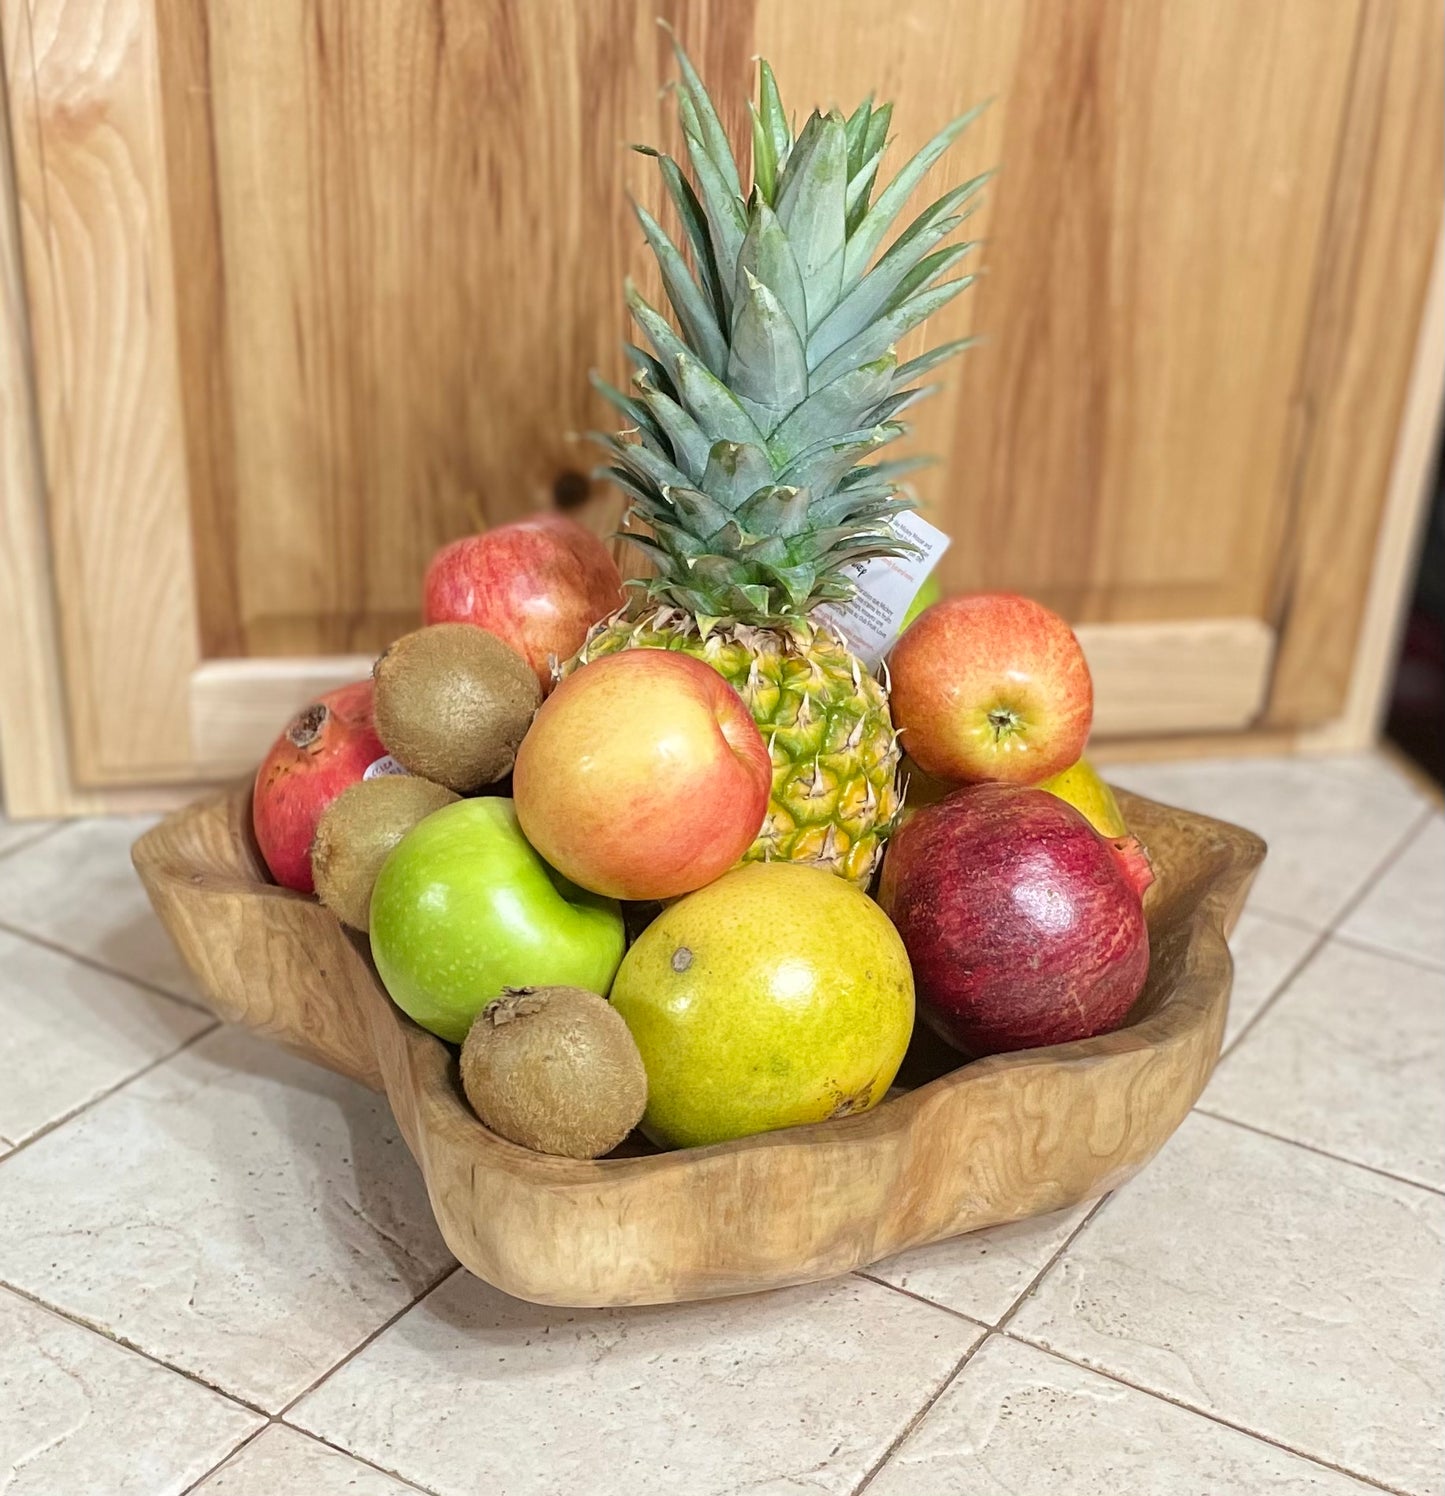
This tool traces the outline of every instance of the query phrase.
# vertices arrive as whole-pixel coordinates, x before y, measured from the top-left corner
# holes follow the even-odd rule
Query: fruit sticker
[[[390,753],[375,760],[368,766],[363,775],[363,780],[371,780],[379,777],[405,775],[409,772]]]
[[[836,628],[854,653],[872,670],[888,652],[901,632],[911,604],[948,547],[949,537],[918,515],[910,512],[894,516],[891,523],[895,536],[918,547],[920,555],[878,556],[847,570],[857,587],[856,595],[846,603],[825,603],[815,608],[813,617]]]

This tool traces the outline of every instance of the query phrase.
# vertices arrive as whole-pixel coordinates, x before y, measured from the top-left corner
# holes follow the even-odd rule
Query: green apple
[[[391,852],[378,875],[371,901],[371,948],[377,969],[390,996],[416,1022],[450,1042],[461,1043],[476,1015],[506,987],[575,985],[606,996],[624,952],[624,925],[619,904],[576,887],[548,866],[522,836],[511,799],[489,797],[463,800],[433,813],[413,828]]]

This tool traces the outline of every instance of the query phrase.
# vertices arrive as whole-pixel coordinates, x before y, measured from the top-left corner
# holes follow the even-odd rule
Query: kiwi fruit
[[[369,909],[373,885],[388,854],[420,820],[460,797],[444,786],[414,776],[389,774],[351,784],[326,808],[318,823],[310,853],[315,890],[322,903],[346,924],[361,931],[369,930]]]
[[[507,776],[542,696],[537,677],[522,656],[490,632],[468,623],[439,623],[407,634],[391,645],[374,665],[374,720],[377,733],[389,753],[410,772],[464,795],[473,793]]]
[[[534,1151],[580,1159],[595,1158],[617,1147],[640,1121],[647,1101],[646,1075],[638,1048],[620,1014],[601,996],[581,988],[560,987],[508,988],[476,1017],[463,1044],[460,1061],[463,1089],[478,1118],[494,1133]]]

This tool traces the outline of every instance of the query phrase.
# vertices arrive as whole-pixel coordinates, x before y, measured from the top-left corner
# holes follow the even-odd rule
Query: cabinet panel
[[[1271,687],[1268,721],[1275,726],[1297,727],[1329,721],[1346,703],[1387,490],[1440,227],[1445,148],[1440,125],[1445,82],[1445,9],[1435,0],[1370,0],[1360,31],[1348,110],[1321,257],[1310,334],[1301,363],[1296,436],[1288,479],[1292,521],[1277,550],[1272,607],[1284,641]]]
[[[84,0],[4,0],[3,29],[16,188],[48,501],[49,555],[57,597],[73,775],[86,785],[185,778],[190,770],[186,682],[198,654],[174,311],[173,278],[154,16],[149,5]]]
[[[212,234],[221,325],[203,304],[196,358],[225,348],[224,378],[193,381],[194,432],[224,431],[233,468],[217,472],[210,439],[199,441],[191,459],[199,568],[206,653],[269,654],[376,648],[414,619],[425,560],[445,539],[549,504],[558,475],[591,468],[596,459],[574,436],[600,419],[586,374],[619,362],[622,276],[647,270],[625,194],[632,185],[661,212],[648,169],[624,146],[671,130],[670,105],[658,93],[670,66],[654,3],[486,0],[251,5],[242,0],[213,0],[199,38],[194,0],[171,0],[186,40],[171,53],[177,95],[204,69],[206,109],[174,118],[175,152],[210,160],[210,181],[189,191],[183,230],[198,247]],[[749,6],[673,7],[680,34],[714,75],[745,79],[753,36]],[[621,504],[599,493],[595,524],[611,529]],[[209,135],[209,152],[190,145],[199,130]]]
[[[192,370],[193,495],[206,653],[311,653],[377,646],[413,616],[420,568],[436,543],[545,503],[557,474],[592,464],[570,435],[606,418],[585,385],[589,366],[621,374],[621,276],[648,271],[624,205],[628,188],[655,204],[654,171],[622,148],[627,139],[672,139],[666,46],[648,3],[416,4],[210,5],[198,48],[195,0],[171,0],[174,69],[204,69],[206,107],[170,119],[172,134],[210,133],[211,183],[178,187],[177,233],[193,243],[213,231],[221,280],[190,313],[205,328],[195,358],[227,357],[223,380]],[[676,7],[684,36],[735,121],[754,51],[772,55],[797,110],[878,90],[896,97],[899,161],[947,115],[990,95],[995,103],[926,185],[998,162],[1004,167],[973,224],[986,274],[926,335],[986,334],[920,421],[914,444],[942,459],[919,483],[933,514],[956,538],[944,575],[951,586],[1007,585],[1038,593],[1083,620],[1263,615],[1288,488],[1282,459],[1353,57],[1358,5],[1295,0],[1159,7],[1153,0],[954,4],[914,0],[889,8],[836,0],[821,28],[816,7],[775,3]],[[216,429],[233,450],[228,474],[215,471]],[[598,524],[617,507],[598,494]]]
[[[1115,696],[1106,717],[1119,733],[1320,723],[1341,710],[1440,209],[1441,17],[1434,0],[966,0],[378,0],[0,0],[26,305],[32,329],[50,575],[74,782],[133,785],[218,772],[240,754],[226,737],[337,660],[372,652],[414,621],[425,559],[450,536],[545,506],[562,490],[601,533],[612,530],[621,502],[584,476],[596,459],[577,434],[611,419],[586,384],[589,368],[622,378],[623,275],[657,286],[625,194],[661,212],[656,172],[626,142],[678,143],[666,84],[674,71],[658,11],[677,26],[739,139],[755,54],[773,57],[792,110],[878,94],[896,99],[894,167],[946,117],[985,97],[994,101],[923,189],[999,164],[972,229],[981,281],[909,345],[973,330],[984,336],[919,414],[912,444],[941,458],[917,483],[932,517],[953,535],[946,587],[1013,586],[1039,595],[1084,625]],[[1185,640],[1165,706],[1159,641]]]

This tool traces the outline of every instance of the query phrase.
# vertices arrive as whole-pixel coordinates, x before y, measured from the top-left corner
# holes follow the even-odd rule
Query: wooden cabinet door
[[[228,774],[256,755],[293,701],[350,674],[415,619],[425,559],[447,538],[563,500],[605,534],[621,504],[587,477],[594,459],[575,434],[608,420],[586,383],[590,367],[621,376],[622,276],[653,279],[625,194],[662,211],[654,172],[625,143],[673,140],[665,15],[694,56],[738,140],[756,53],[772,58],[792,109],[878,94],[895,99],[895,165],[949,115],[987,96],[994,102],[924,186],[1001,164],[972,228],[983,241],[981,281],[925,330],[930,341],[971,329],[984,335],[920,415],[912,443],[941,458],[918,482],[931,517],[954,537],[942,574],[948,588],[1007,587],[1034,593],[1078,621],[1099,681],[1099,732],[1114,735],[1320,724],[1342,706],[1440,214],[1441,15],[1433,0],[897,0],[370,0],[0,0],[14,166],[11,310],[30,351],[10,372],[31,381],[39,460],[3,499],[12,567],[42,568],[56,680],[48,698],[74,786],[101,789]]]

